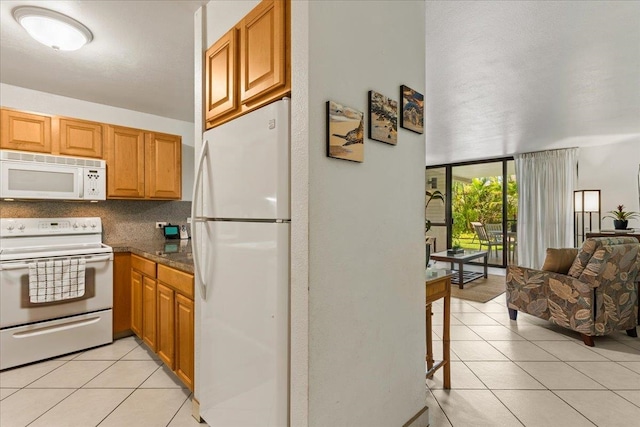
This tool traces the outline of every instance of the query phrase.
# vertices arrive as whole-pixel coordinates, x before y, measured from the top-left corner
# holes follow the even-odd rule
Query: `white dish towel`
[[[85,292],[85,259],[80,259],[66,258],[44,261],[33,262],[29,264],[29,294],[31,303],[39,303],[50,302],[81,297]]]

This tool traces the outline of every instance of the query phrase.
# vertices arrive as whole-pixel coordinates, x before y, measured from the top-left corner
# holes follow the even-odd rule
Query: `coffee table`
[[[481,277],[488,278],[488,252],[481,250],[465,250],[465,253],[455,254],[448,254],[447,251],[439,252],[431,254],[430,259],[437,261],[450,262],[452,271],[454,268],[454,264],[458,264],[457,274],[452,277],[452,283],[458,285],[459,289],[464,289],[464,284]],[[474,272],[464,272],[464,264],[479,258],[484,258],[484,273]]]

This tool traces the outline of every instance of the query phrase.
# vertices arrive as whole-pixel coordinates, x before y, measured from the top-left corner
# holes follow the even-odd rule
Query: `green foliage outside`
[[[474,178],[471,183],[453,182],[452,202],[453,222],[452,236],[454,240],[459,239],[462,247],[476,247],[478,243],[476,238],[474,244],[470,244],[476,234],[470,222],[480,222],[484,224],[502,223],[502,177],[484,177],[482,178]],[[518,194],[517,183],[513,178],[509,177],[507,183],[507,205],[508,225],[512,224],[517,217]]]

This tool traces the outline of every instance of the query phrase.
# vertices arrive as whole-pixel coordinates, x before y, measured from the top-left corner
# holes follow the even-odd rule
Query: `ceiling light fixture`
[[[39,42],[56,50],[73,51],[92,41],[93,36],[90,30],[81,23],[63,14],[47,9],[29,6],[14,8],[13,15],[16,20],[28,33],[32,37]]]

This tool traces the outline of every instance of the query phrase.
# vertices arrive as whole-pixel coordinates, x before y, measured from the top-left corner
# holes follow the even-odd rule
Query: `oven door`
[[[31,303],[29,295],[29,262],[40,261],[53,258],[12,261],[5,261],[0,264],[0,328],[4,328],[64,317],[111,308],[113,304],[113,253],[81,256],[85,259],[85,293],[82,297],[45,303]]]
[[[4,198],[27,199],[50,199],[83,200],[83,168],[75,166],[32,164],[21,162],[1,161],[0,166],[0,197]]]

